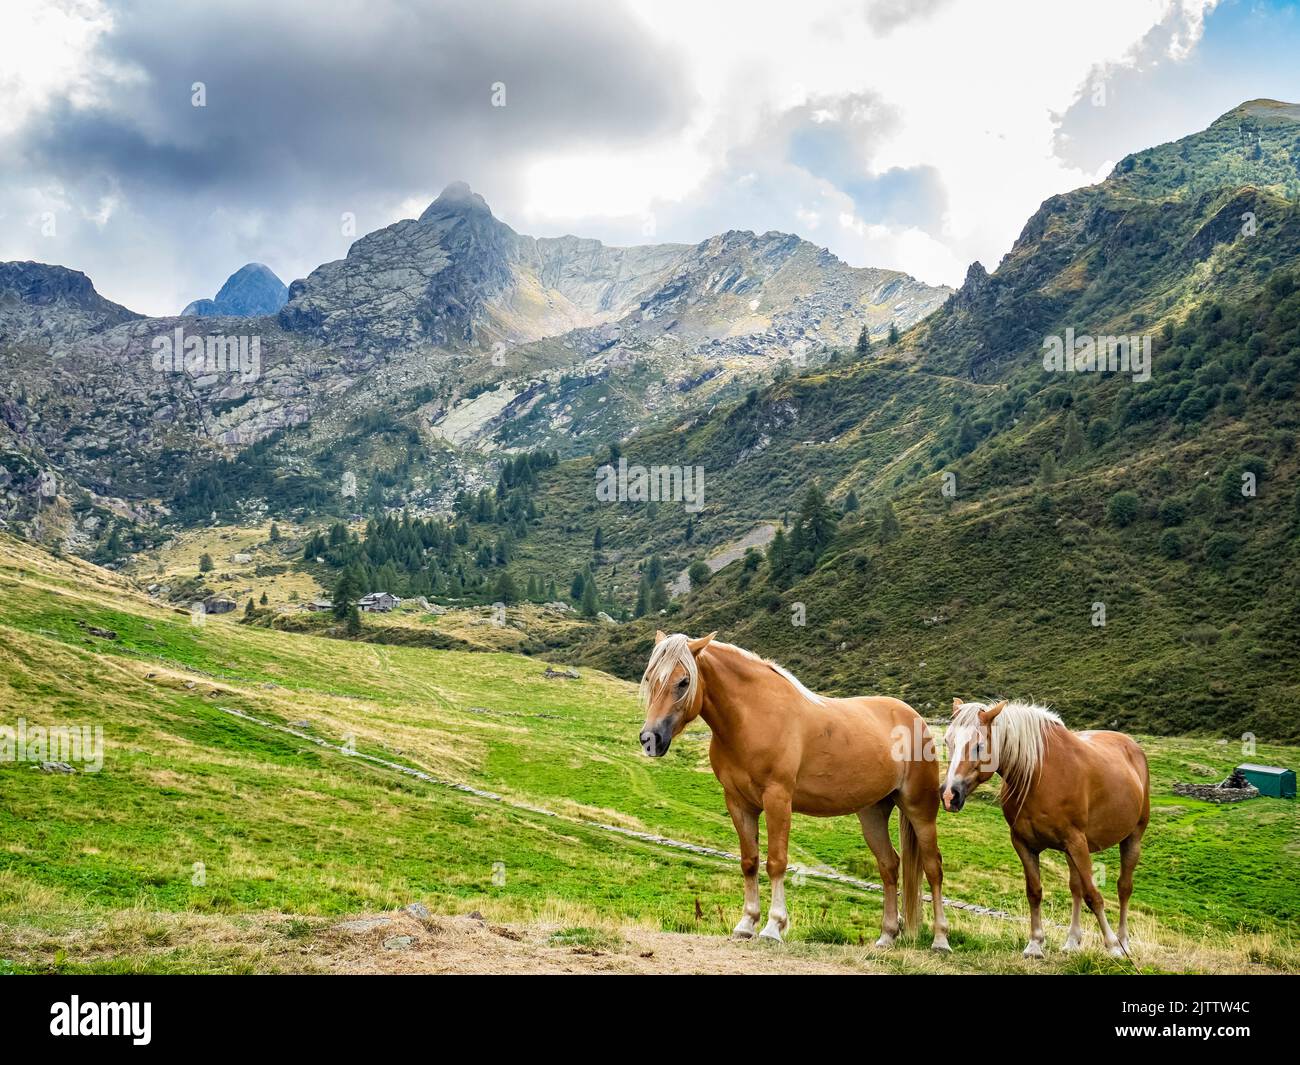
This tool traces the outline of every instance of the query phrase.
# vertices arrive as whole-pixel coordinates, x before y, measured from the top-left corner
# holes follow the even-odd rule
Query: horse
[[[1002,778],[1000,800],[1013,845],[1023,864],[1030,912],[1030,937],[1023,956],[1042,957],[1044,938],[1040,911],[1042,892],[1038,855],[1046,848],[1064,852],[1069,866],[1074,911],[1063,950],[1081,949],[1080,904],[1085,900],[1098,922],[1107,952],[1116,958],[1128,954],[1127,918],[1135,868],[1150,815],[1150,780],[1146,756],[1137,743],[1126,734],[1110,731],[1071,732],[1056,713],[1035,704],[1001,701],[992,706],[953,699],[953,717],[945,738],[950,760],[942,798],[945,811],[959,812],[970,793],[997,772]],[[1117,885],[1120,911],[1117,935],[1106,920],[1103,896],[1093,881],[1090,854],[1119,844],[1121,869]]]
[[[760,814],[766,817],[768,842],[766,869],[772,889],[767,922],[758,937],[779,943],[789,926],[784,887],[792,812],[824,817],[857,814],[864,839],[875,857],[885,895],[879,947],[889,947],[899,935],[898,880],[901,863],[903,887],[903,925],[910,934],[919,929],[922,867],[933,899],[935,951],[949,950],[942,894],[942,862],[937,842],[938,766],[925,722],[906,702],[882,697],[834,699],[811,692],[785,669],[748,651],[716,640],[716,632],[697,639],[659,631],[641,682],[641,696],[647,712],[639,738],[645,755],[663,757],[674,738],[699,716],[711,728],[710,761],[739,839],[744,890],[744,912],[732,935],[751,940],[760,920],[758,827]],[[901,860],[890,839],[889,820],[894,806],[899,807]]]

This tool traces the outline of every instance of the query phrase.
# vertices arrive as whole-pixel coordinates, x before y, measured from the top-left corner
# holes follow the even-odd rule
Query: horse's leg
[[[1106,950],[1114,957],[1122,957],[1124,953],[1119,941],[1110,927],[1105,915],[1104,898],[1092,879],[1091,868],[1091,855],[1085,839],[1081,833],[1076,833],[1066,840],[1064,845],[1067,858],[1079,877],[1085,901],[1098,920]]]
[[[889,836],[888,821],[894,805],[892,797],[858,811],[864,838],[875,858],[882,884],[884,899],[881,936],[875,945],[879,947],[887,947],[892,945],[900,930],[898,915],[898,891],[899,857]]]
[[[768,922],[760,933],[760,937],[780,942],[789,922],[785,901],[784,879],[788,858],[788,836],[791,822],[792,798],[788,792],[770,787],[764,794],[764,812],[767,828],[767,858],[766,867],[771,887]]]
[[[943,952],[950,950],[947,938],[948,927],[944,910],[942,892],[942,860],[937,840],[938,787],[925,787],[920,796],[909,794],[906,787],[899,797],[900,817],[905,817],[911,826],[931,893],[934,921],[933,950]]]
[[[1127,920],[1129,901],[1133,886],[1133,872],[1139,860],[1141,851],[1141,828],[1120,842],[1121,871],[1117,886],[1120,910],[1117,934],[1120,945],[1126,952],[1128,947]]]
[[[934,933],[931,949],[945,953],[950,951],[947,937],[948,927],[943,905],[942,888],[943,877],[941,856],[937,842],[937,831],[935,820],[927,822],[911,821],[920,848],[927,881],[931,891],[934,920]]]
[[[1082,940],[1082,931],[1080,922],[1082,899],[1082,883],[1071,864],[1069,868],[1070,882],[1070,888],[1072,896],[1072,915],[1071,924],[1062,950],[1068,952],[1081,950]]]
[[[1042,891],[1039,852],[1032,849],[1013,832],[1012,837],[1013,845],[1022,862],[1024,870],[1026,886],[1026,894],[1030,909],[1030,938],[1022,954],[1028,958],[1043,958],[1044,934],[1041,921],[1041,909]]]
[[[725,792],[726,804],[739,838],[741,854],[741,866],[744,879],[744,910],[742,918],[733,931],[733,936],[740,939],[749,939],[753,937],[761,914],[758,879],[759,854],[758,841],[758,812],[750,808],[737,797]]]

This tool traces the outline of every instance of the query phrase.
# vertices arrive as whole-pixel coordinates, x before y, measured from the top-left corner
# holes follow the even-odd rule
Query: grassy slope
[[[46,774],[20,763],[0,763],[0,957],[16,968],[265,968],[298,963],[234,945],[249,923],[284,920],[285,936],[313,936],[333,914],[391,908],[418,898],[442,912],[481,910],[498,919],[549,920],[580,927],[641,923],[673,930],[725,932],[739,908],[739,879],[733,865],[605,833],[577,822],[584,818],[733,850],[735,845],[698,727],[661,763],[639,758],[633,740],[641,717],[629,684],[586,670],[579,681],[545,681],[536,660],[320,640],[243,626],[215,617],[200,628],[137,597],[121,579],[0,536],[0,701],[6,722],[102,724],[108,751],[100,773]],[[1159,796],[1135,898],[1143,919],[1144,965],[1157,968],[1296,967],[1300,913],[1287,879],[1300,839],[1292,806],[1263,801],[1220,810],[1169,798],[1170,780],[1217,774],[1232,759],[1210,741],[1160,740],[1149,743]],[[942,827],[950,896],[1021,911],[1021,883],[998,812],[987,795]],[[792,890],[796,938],[869,943],[879,920],[879,896],[810,879]],[[428,771],[440,779],[470,783],[565,815],[552,819],[431,785],[233,718],[221,706],[280,722],[310,721],[312,734]],[[910,951],[881,962],[894,968],[1012,968],[1022,925],[955,913],[959,948],[952,962],[933,963]],[[794,861],[875,878],[851,821],[799,819],[793,838]],[[1067,899],[1062,863],[1047,861],[1051,916],[1062,920]],[[1111,967],[1106,961],[1057,957],[1048,971]],[[1295,761],[1295,750],[1262,748],[1259,758]],[[116,631],[114,641],[87,634],[77,621]],[[192,883],[195,862],[205,865],[205,883]],[[497,862],[504,863],[505,884],[492,884]]]

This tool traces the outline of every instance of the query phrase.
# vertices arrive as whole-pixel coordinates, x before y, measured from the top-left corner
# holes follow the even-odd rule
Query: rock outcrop
[[[60,266],[28,261],[0,262],[0,344],[8,345],[24,343],[42,346],[74,340],[115,325],[143,317],[102,297],[85,273]]]

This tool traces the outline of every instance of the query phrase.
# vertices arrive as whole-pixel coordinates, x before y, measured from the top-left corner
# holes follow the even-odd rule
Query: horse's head
[[[951,812],[960,811],[967,797],[980,785],[990,778],[997,770],[991,724],[1007,704],[1005,700],[990,706],[978,703],[965,703],[954,697],[952,721],[944,736],[948,757],[948,772],[941,796],[944,808]]]
[[[640,687],[641,699],[646,708],[646,717],[639,739],[646,755],[660,757],[666,754],[673,738],[698,716],[703,704],[703,687],[696,659],[716,636],[716,632],[693,640],[683,634],[666,635],[660,630],[656,635],[656,643],[642,678]]]

